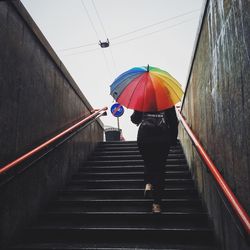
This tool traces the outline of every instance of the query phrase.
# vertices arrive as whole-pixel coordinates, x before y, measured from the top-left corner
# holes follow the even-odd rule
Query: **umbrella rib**
[[[119,97],[124,89],[129,85],[129,82],[137,77],[138,77],[138,72],[133,73],[129,78],[133,78],[128,81],[128,77],[124,74],[128,72],[126,72],[122,74],[127,77],[124,77],[121,81],[117,83],[121,78],[122,77],[119,77],[114,81],[110,87],[111,89],[111,91],[110,91],[112,96],[115,97],[112,94],[112,93],[116,92],[117,89],[121,88],[121,84],[123,86],[121,91],[118,91],[119,95],[116,96],[115,99],[119,98]],[[112,87],[115,83],[115,88],[114,86],[112,90]],[[124,81],[125,83],[127,80],[127,84],[126,82],[125,85],[124,86]]]
[[[146,88],[146,84],[144,84],[143,98],[142,110],[144,110],[144,102],[145,104],[144,99]],[[148,73],[148,75],[149,75],[149,74]]]
[[[176,92],[170,84],[166,81],[165,82],[169,87],[170,88],[171,88],[173,95],[174,93],[179,100],[180,98],[177,94]],[[154,76],[164,80],[160,75],[156,75]],[[182,92],[181,88],[180,89]],[[171,80],[171,79],[170,78],[170,80]],[[179,87],[179,86],[178,85],[178,87]]]
[[[128,104],[129,107],[131,101],[136,89],[141,82],[145,77],[145,75],[143,75],[143,76],[138,82],[136,85],[136,86],[133,91],[133,92],[130,97]]]
[[[153,96],[154,94],[154,99],[153,99],[156,106],[155,111],[157,111],[157,107],[158,105],[155,92],[155,87],[153,83],[153,81],[151,77],[150,73],[152,73],[151,71],[148,75],[148,76],[149,80],[147,81],[147,84],[149,84],[149,81],[150,79],[150,83],[152,87],[154,90],[152,94]],[[145,94],[146,90],[147,85],[145,85],[145,90],[144,88],[145,92],[144,92]]]
[[[158,77],[162,79],[163,81],[164,79],[164,77],[168,76],[168,79],[172,82],[174,82],[172,83],[181,89],[181,84],[167,72],[166,71],[166,76],[165,76],[160,73],[156,75]],[[169,83],[167,82],[166,82],[167,84]]]

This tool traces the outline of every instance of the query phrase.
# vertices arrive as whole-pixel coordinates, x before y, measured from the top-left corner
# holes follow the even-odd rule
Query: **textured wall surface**
[[[209,0],[206,4],[203,20],[197,42],[197,46],[195,50],[190,72],[187,89],[182,110],[189,124],[231,188],[245,209],[250,213],[250,172],[249,168],[250,162],[250,82],[250,0]],[[180,129],[181,140],[189,163],[197,182],[198,188],[208,207],[209,212],[214,221],[217,233],[223,242],[223,249],[247,249],[244,239],[238,232],[229,211],[225,207],[211,175],[206,170],[184,131]]]
[[[9,162],[48,139],[81,118],[89,115],[92,108],[46,40],[19,1],[0,2],[0,149],[0,167]],[[91,153],[98,142],[103,140],[103,126],[100,120],[87,127],[67,142],[34,164],[26,171],[16,177],[12,181],[0,186],[0,247],[8,241],[17,230],[30,221],[39,210],[58,190],[78,167]]]

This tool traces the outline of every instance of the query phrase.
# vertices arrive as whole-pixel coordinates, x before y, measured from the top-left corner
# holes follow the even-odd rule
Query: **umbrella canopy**
[[[164,110],[173,106],[180,101],[183,94],[181,87],[177,80],[172,77],[169,73],[158,68],[154,67],[147,65],[149,66],[137,67],[133,68],[125,72],[116,78],[110,87],[111,89],[111,96],[119,103],[130,109],[145,112],[153,112],[160,111]]]

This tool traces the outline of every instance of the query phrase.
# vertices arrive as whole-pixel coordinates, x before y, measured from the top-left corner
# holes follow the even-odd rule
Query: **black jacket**
[[[167,110],[163,111],[165,115],[165,122],[169,125],[170,129],[170,133],[168,133],[167,138],[164,138],[164,135],[160,136],[159,139],[156,138],[156,140],[159,140],[166,139],[167,142],[171,145],[176,145],[177,138],[178,132],[178,122],[176,114],[175,107],[173,106],[172,108],[166,109]],[[134,112],[131,116],[131,121],[138,126],[139,125],[140,125],[143,119],[143,115],[148,113],[136,111],[135,111]],[[146,140],[152,136],[145,131],[146,130],[141,129],[141,126],[140,126],[138,132],[138,136],[137,138],[138,142],[148,141]],[[151,112],[148,114],[153,114]],[[154,114],[158,114],[157,113],[153,113]]]

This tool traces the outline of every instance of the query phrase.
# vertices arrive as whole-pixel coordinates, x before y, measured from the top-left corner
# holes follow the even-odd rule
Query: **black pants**
[[[142,156],[145,164],[144,173],[144,178],[145,184],[149,183],[153,185],[153,195],[154,203],[155,203],[159,204],[161,201],[165,184],[165,163],[168,156],[169,151],[170,147],[169,143],[165,142],[154,143],[146,142],[148,143],[142,142],[138,142],[139,149]]]

